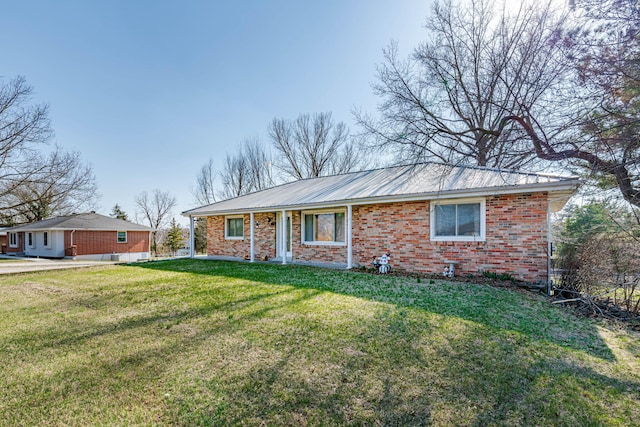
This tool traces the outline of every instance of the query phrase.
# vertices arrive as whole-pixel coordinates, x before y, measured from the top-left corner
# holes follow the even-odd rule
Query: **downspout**
[[[254,239],[255,235],[254,228],[255,227],[254,212],[250,212],[250,262],[254,262],[255,260],[255,248]]]
[[[551,229],[551,201],[548,197],[547,218],[547,295],[551,296],[552,287],[551,274],[551,256],[552,252]]]
[[[194,220],[193,216],[189,216],[190,222],[190,249],[189,254],[190,258],[194,258],[195,252],[195,246],[194,225]]]
[[[353,265],[352,240],[352,205],[347,205],[347,269],[351,269]]]
[[[73,236],[76,230],[75,229],[70,231],[70,252],[72,259],[75,258],[74,251],[74,247]]]

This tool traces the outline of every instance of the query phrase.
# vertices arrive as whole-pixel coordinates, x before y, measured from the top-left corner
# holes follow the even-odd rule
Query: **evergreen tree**
[[[172,218],[165,242],[166,247],[170,250],[173,255],[176,251],[184,246],[184,237],[182,228],[178,225],[174,218]]]
[[[207,253],[207,222],[206,218],[196,218],[194,228],[194,253]]]
[[[112,209],[110,216],[115,218],[124,220],[128,221],[128,217],[126,213],[122,210],[120,206],[116,203]]]

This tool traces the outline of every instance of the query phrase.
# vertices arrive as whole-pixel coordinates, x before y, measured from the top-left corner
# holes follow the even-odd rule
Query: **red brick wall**
[[[547,250],[547,194],[506,195],[486,198],[486,242],[439,242],[430,240],[430,203],[425,201],[354,206],[352,212],[353,263],[367,266],[371,265],[373,257],[391,251],[391,263],[394,268],[408,271],[439,274],[445,266],[445,260],[459,261],[456,267],[456,275],[478,274],[484,271],[510,274],[521,280],[532,281],[547,280]],[[292,211],[292,248],[294,261],[309,261],[346,264],[347,246],[302,245],[301,240],[301,211]],[[244,216],[244,240],[224,240],[224,216],[208,217],[208,246],[210,255],[234,256],[248,259],[250,255],[249,214]],[[271,258],[275,256],[275,225],[264,227],[266,217],[275,218],[275,213],[254,215],[261,226],[255,229],[255,241],[256,259]]]
[[[387,251],[391,252],[391,264],[396,268],[409,271],[438,274],[442,272],[446,260],[457,261],[456,275],[477,274],[486,271],[510,274],[519,279],[533,282],[547,279],[547,224],[546,220],[547,194],[497,196],[486,198],[486,242],[443,242],[430,240],[430,215],[429,202],[413,202],[359,206],[353,208],[353,250],[354,262],[370,266],[373,256],[378,256]]]
[[[9,246],[9,237],[7,233],[7,253],[18,253],[23,252],[23,239],[24,233],[20,232],[18,233],[17,234],[18,242],[18,246],[17,248],[13,248]]]
[[[240,240],[230,239],[225,239],[225,216],[215,216],[207,218],[207,244],[208,254],[214,256],[226,256],[250,259],[250,214],[244,215],[244,239]],[[256,260],[273,259],[276,255],[275,213],[255,213],[254,220],[259,224],[254,229],[254,252]]]
[[[65,243],[65,249],[71,246],[71,240],[77,248],[76,256],[86,255],[120,253],[141,252],[149,252],[149,232],[143,231],[127,231],[127,243],[117,243],[117,231],[94,231],[76,230],[73,234],[73,239],[71,239],[71,231],[66,230],[64,239]]]
[[[301,211],[292,211],[292,236],[293,241],[292,248],[292,253],[294,260],[307,262],[334,263],[346,264],[347,254],[346,242],[341,245],[326,245],[302,244],[302,215]]]

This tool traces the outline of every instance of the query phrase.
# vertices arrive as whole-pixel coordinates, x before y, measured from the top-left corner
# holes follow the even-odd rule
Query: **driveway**
[[[35,258],[31,258],[0,255],[0,275],[7,274],[30,272],[39,271],[64,269],[77,268],[115,264],[115,262],[105,261],[85,261],[64,259],[58,260]]]

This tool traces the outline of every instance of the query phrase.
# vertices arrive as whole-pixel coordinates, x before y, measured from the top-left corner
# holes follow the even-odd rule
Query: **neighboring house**
[[[457,167],[432,163],[425,163],[302,180],[190,210],[182,214],[190,218],[192,232],[194,217],[207,217],[208,255],[221,258],[259,260],[276,259],[282,262],[332,264],[348,267],[371,265],[373,258],[391,252],[390,264],[396,269],[422,273],[442,273],[445,267],[454,264],[456,275],[477,274],[484,272],[507,273],[518,279],[532,282],[547,281],[549,272],[549,214],[561,209],[581,183],[575,178],[507,171],[477,167]]]
[[[72,257],[79,259],[135,261],[139,259],[147,259],[150,255],[150,236],[151,228],[126,221],[90,212],[57,217],[5,229],[8,235],[7,253],[23,254],[27,256],[34,256],[52,258]]]
[[[0,227],[0,253],[6,253],[7,248],[8,244],[8,239],[6,229],[5,227]]]

